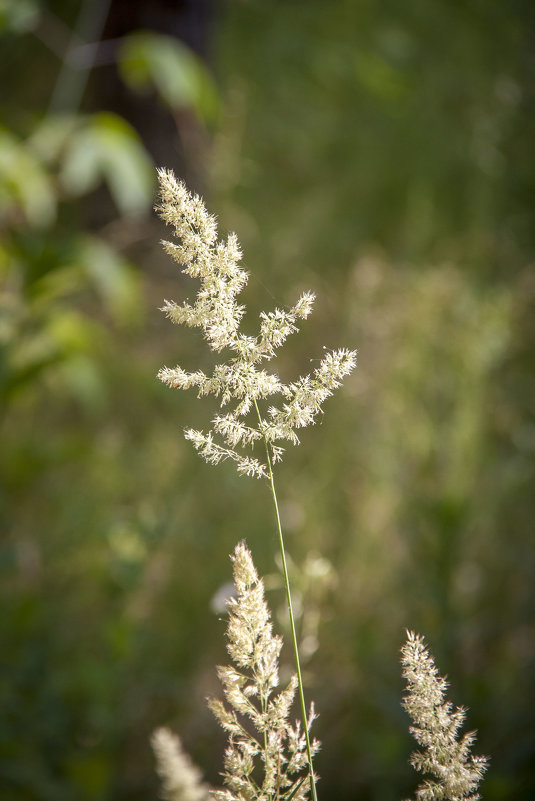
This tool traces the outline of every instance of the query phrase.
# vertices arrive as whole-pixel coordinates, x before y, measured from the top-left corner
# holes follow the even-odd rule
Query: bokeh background
[[[166,233],[153,213],[156,164],[171,167],[205,198],[224,231],[237,231],[251,276],[245,299],[251,312],[291,303],[304,288],[317,291],[318,305],[280,367],[286,378],[308,370],[325,346],[359,348],[359,367],[277,472],[297,600],[308,692],[318,706],[320,794],[325,801],[394,801],[415,791],[397,655],[407,626],[426,635],[456,702],[470,706],[469,726],[480,730],[476,752],[493,756],[482,790],[486,801],[527,801],[535,797],[534,411],[535,385],[535,6],[531,1],[373,0],[0,0],[0,426],[0,570],[1,574],[0,797],[6,801],[143,801],[159,795],[148,737],[162,723],[176,729],[210,781],[218,782],[224,738],[204,705],[205,695],[218,692],[214,664],[225,661],[224,616],[217,602],[230,575],[229,552],[245,536],[268,586],[277,625],[286,630],[269,493],[264,483],[237,477],[231,464],[212,469],[197,458],[181,435],[181,426],[202,424],[213,411],[210,402],[167,389],[154,378],[160,366],[207,364],[206,346],[194,333],[173,327],[158,310],[164,297],[180,299],[192,290],[157,244]]]

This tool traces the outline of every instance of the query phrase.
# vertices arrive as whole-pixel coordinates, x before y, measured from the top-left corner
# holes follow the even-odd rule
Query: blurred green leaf
[[[132,89],[143,90],[152,85],[156,88],[162,99],[171,109],[182,108],[192,108],[205,123],[212,123],[219,113],[219,100],[217,88],[205,65],[192,50],[183,43],[171,37],[149,32],[139,32],[127,36],[120,52],[119,69],[124,80]]]
[[[38,19],[40,12],[38,3],[33,0],[0,0],[0,33],[7,31],[11,31],[15,33],[24,33],[31,30],[35,25]]]
[[[112,196],[120,212],[125,215],[138,214],[150,208],[153,194],[154,176],[150,159],[134,129],[123,119],[112,113],[99,113],[87,119],[86,124],[74,132],[68,145],[60,176],[62,184],[66,191],[74,195],[81,195],[95,188],[101,179],[105,180]]]
[[[52,181],[48,174],[39,161],[24,144],[8,131],[0,128],[0,214],[6,214],[20,208],[30,224],[40,227],[48,226],[53,222],[56,212],[56,201]]]
[[[94,343],[100,338],[100,328],[96,322],[74,309],[56,310],[50,317],[46,329],[51,341],[65,354],[83,352],[91,350]]]
[[[56,374],[66,387],[68,391],[82,406],[88,413],[100,413],[105,409],[108,393],[108,388],[101,371],[99,363],[92,357],[83,353],[72,355],[58,366]]]
[[[142,316],[142,308],[140,287],[138,274],[128,262],[102,240],[95,237],[85,237],[81,240],[78,256],[82,268],[99,293],[101,297],[113,315],[121,322],[131,324],[139,323]]]
[[[93,349],[101,340],[101,331],[96,323],[75,310],[52,307],[46,310],[47,314],[44,319],[32,315],[31,310],[20,308],[12,311],[11,320],[0,310],[3,323],[1,331],[10,335],[0,340],[0,397],[4,403],[25,386],[30,385],[47,369]]]
[[[38,123],[28,138],[27,143],[33,153],[37,155],[40,160],[48,164],[57,161],[66,147],[70,139],[83,124],[83,118],[68,114],[46,115],[43,120]]]

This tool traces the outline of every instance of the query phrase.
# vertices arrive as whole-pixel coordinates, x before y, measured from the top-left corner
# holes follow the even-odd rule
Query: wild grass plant
[[[312,311],[315,296],[305,291],[291,308],[261,312],[257,335],[247,335],[240,329],[246,308],[236,301],[249,277],[240,266],[241,253],[235,234],[219,241],[215,218],[208,213],[201,199],[187,190],[169,170],[161,169],[159,214],[174,230],[176,242],[163,242],[166,252],[180,265],[183,273],[201,282],[194,303],[166,301],[162,310],[173,323],[199,328],[213,353],[229,352],[228,360],[215,363],[212,372],[163,367],[157,377],[171,388],[196,389],[199,398],[212,394],[219,401],[221,412],[215,415],[208,430],[184,429],[184,435],[209,464],[232,460],[240,474],[267,480],[272,496],[296,672],[286,687],[279,687],[279,657],[283,640],[272,632],[271,617],[251,553],[242,541],[232,554],[235,594],[228,603],[227,647],[232,665],[217,668],[226,703],[210,698],[209,706],[228,737],[223,776],[224,789],[209,789],[185,752],[178,737],[164,728],[154,734],[153,745],[162,782],[162,797],[170,801],[199,801],[211,797],[219,801],[318,801],[314,758],[321,744],[310,736],[315,715],[313,703],[307,710],[282,525],[276,491],[274,465],[282,459],[287,444],[299,445],[298,430],[314,423],[326,401],[356,366],[356,351],[343,348],[326,353],[312,372],[287,384],[264,366]],[[402,652],[403,673],[408,685],[403,704],[413,721],[411,731],[424,750],[413,754],[410,762],[417,770],[434,775],[417,790],[416,801],[475,801],[477,788],[486,768],[486,758],[469,755],[474,735],[469,733],[458,740],[458,732],[464,720],[464,711],[444,701],[446,682],[439,675],[420,637],[410,633]],[[297,693],[301,720],[292,725],[289,713]]]

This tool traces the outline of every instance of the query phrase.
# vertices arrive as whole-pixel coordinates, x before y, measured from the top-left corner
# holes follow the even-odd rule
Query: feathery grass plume
[[[167,801],[209,801],[210,793],[208,786],[203,783],[201,773],[183,749],[180,738],[168,729],[163,727],[156,730],[152,735],[151,742],[157,763],[157,771],[162,781],[161,798]]]
[[[283,384],[276,373],[261,368],[262,363],[271,360],[290,334],[298,330],[298,321],[306,319],[311,313],[315,296],[310,292],[304,292],[292,308],[260,313],[258,336],[247,336],[238,330],[246,307],[237,303],[236,298],[247,283],[248,275],[239,265],[241,254],[236,236],[231,233],[225,241],[218,241],[215,217],[209,215],[200,197],[189,193],[183,183],[177,181],[171,170],[159,169],[160,202],[156,209],[165,222],[174,228],[178,243],[163,242],[166,252],[181,265],[184,273],[201,281],[195,303],[166,301],[162,309],[173,323],[200,328],[211,349],[217,353],[227,348],[233,353],[227,361],[216,364],[210,377],[200,370],[188,372],[181,367],[160,369],[158,376],[166,385],[181,389],[196,388],[199,397],[210,394],[220,398],[221,409],[234,400],[234,408],[216,416],[208,433],[186,428],[185,436],[207,462],[215,464],[227,459],[234,460],[240,474],[269,478],[270,465],[250,453],[256,441],[264,441],[267,463],[279,461],[284,451],[281,442],[299,443],[296,430],[314,422],[324,402],[356,365],[356,352],[344,348],[327,353],[312,374],[299,377],[295,382]],[[280,401],[261,415],[258,402],[279,395]],[[245,422],[251,412],[254,422]]]
[[[227,646],[233,665],[217,668],[227,703],[214,699],[209,700],[209,706],[230,739],[225,754],[224,783],[228,789],[211,792],[216,801],[291,801],[306,801],[310,787],[308,781],[308,760],[305,736],[299,723],[291,727],[288,718],[297,687],[297,678],[293,676],[287,688],[278,691],[279,681],[278,661],[283,639],[273,634],[270,616],[264,597],[263,581],[259,579],[250,552],[241,542],[236,547],[232,557],[236,597],[229,601],[228,642]],[[312,756],[319,750],[319,742],[314,740],[311,745]],[[312,705],[307,723],[309,729],[314,718],[314,710]]]
[[[458,739],[460,729],[467,713],[459,706],[453,711],[452,703],[444,700],[448,684],[438,671],[422,637],[407,631],[407,641],[401,650],[403,675],[407,682],[407,692],[402,703],[414,723],[409,730],[423,750],[414,752],[411,757],[411,764],[418,771],[433,775],[437,780],[426,780],[416,791],[416,801],[477,801],[480,797],[477,790],[487,768],[488,758],[483,756],[471,756],[470,749],[475,740],[475,732],[469,732]]]

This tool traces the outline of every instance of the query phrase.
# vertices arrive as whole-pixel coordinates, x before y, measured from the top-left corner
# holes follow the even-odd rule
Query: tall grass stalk
[[[315,299],[311,292],[304,292],[292,308],[261,312],[257,336],[247,336],[239,330],[246,306],[237,304],[236,298],[247,283],[248,275],[239,265],[241,254],[236,237],[231,233],[225,241],[218,241],[216,221],[206,210],[200,197],[189,193],[169,170],[159,170],[160,203],[157,209],[164,220],[174,228],[177,243],[164,242],[165,249],[180,265],[184,273],[201,281],[195,303],[166,301],[163,310],[173,323],[200,328],[212,351],[230,350],[231,354],[227,361],[216,364],[210,377],[200,370],[188,372],[179,366],[160,370],[158,377],[169,386],[182,389],[197,388],[198,398],[211,393],[220,399],[221,408],[235,401],[232,411],[216,415],[208,432],[186,428],[185,436],[207,462],[214,464],[227,460],[234,461],[239,473],[267,479],[270,485],[277,523],[279,545],[290,621],[304,736],[305,740],[312,801],[317,801],[316,785],[306,706],[286,555],[272,465],[281,459],[285,449],[282,443],[299,444],[297,430],[315,422],[324,402],[356,365],[356,352],[344,349],[327,352],[313,372],[285,385],[281,382],[277,373],[261,369],[261,363],[272,360],[289,335],[298,330],[297,320],[308,318]],[[279,406],[271,405],[265,414],[261,413],[260,402],[272,396],[279,396]],[[265,461],[261,460],[255,446],[264,445]]]
[[[317,801],[316,780],[313,765],[309,729],[307,718],[306,706],[296,630],[289,577],[287,566],[285,547],[274,478],[272,463],[267,440],[264,437],[264,442],[269,475],[269,479],[277,524],[281,561],[285,586],[293,647],[297,678],[302,720],[306,743],[311,795],[313,801]],[[255,407],[260,425],[262,420],[255,400]]]

